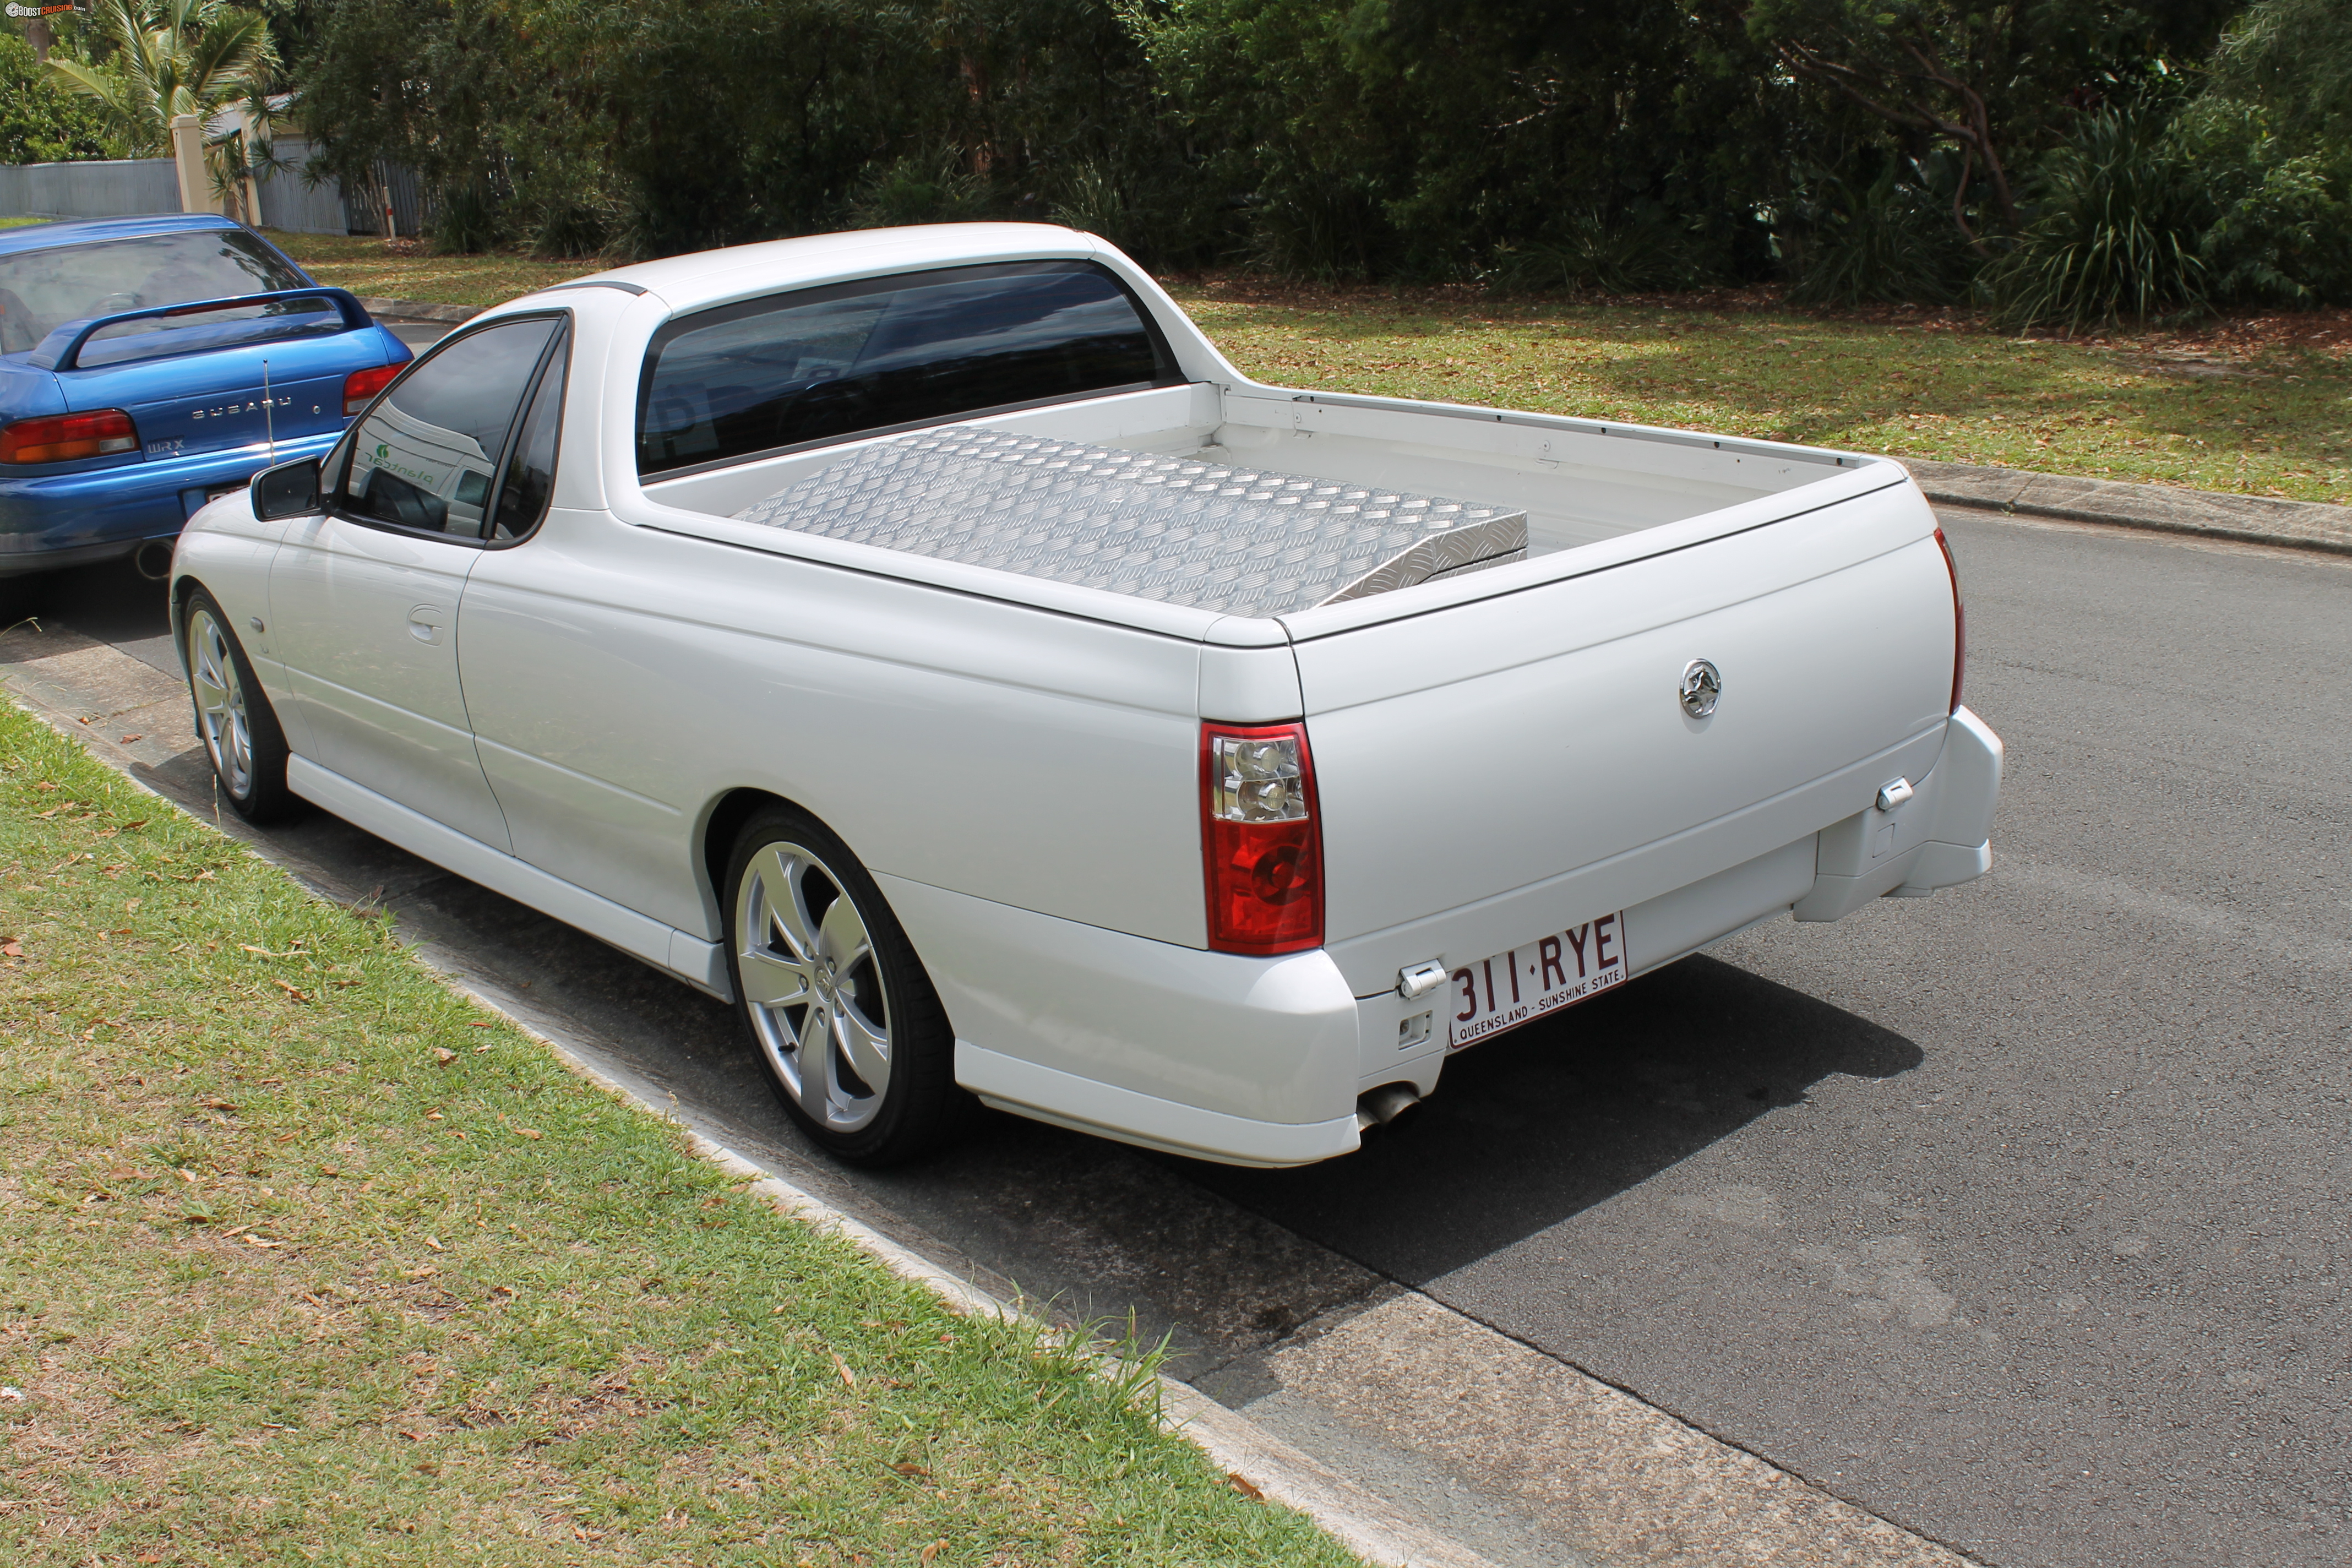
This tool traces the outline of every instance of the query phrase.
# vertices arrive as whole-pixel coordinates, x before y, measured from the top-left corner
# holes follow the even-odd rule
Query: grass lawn
[[[0,701],[0,1560],[14,1565],[372,1563],[760,1564],[1341,1563],[1354,1561],[1299,1517],[1244,1497],[1131,1398],[1019,1325],[960,1319],[844,1244],[773,1212],[687,1152],[672,1127],[566,1072],[541,1046],[436,982],[379,921],[318,900],[223,836],[134,788],[16,708]]]
[[[2084,341],[2019,341],[1967,318],[1888,310],[1844,318],[1738,300],[1583,304],[1508,301],[1449,291],[1311,290],[1227,279],[1175,286],[1173,294],[1244,372],[1280,384],[1522,408],[1937,459],[2352,504],[2352,331],[2316,344],[2224,321],[2193,333],[2155,331]],[[510,258],[391,255],[374,239],[275,236],[322,279],[362,293],[485,305],[593,268],[594,263],[545,263]]]
[[[508,255],[436,256],[412,243],[393,249],[379,238],[268,232],[269,239],[303,266],[322,284],[344,288],[358,295],[487,307],[547,286],[603,269],[594,260],[551,262]]]
[[[1248,374],[1286,384],[1515,407],[1933,459],[2352,503],[2352,361],[2341,351],[2283,348],[2231,353],[2206,341],[2158,334],[2101,342],[2023,341],[1927,315],[1846,321],[1779,308],[1542,304],[1407,298],[1369,290],[1318,295],[1229,284],[1179,289],[1176,294],[1204,331]]]

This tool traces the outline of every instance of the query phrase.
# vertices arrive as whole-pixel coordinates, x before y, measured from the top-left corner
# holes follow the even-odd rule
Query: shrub
[[[2189,164],[2153,117],[2131,111],[2104,111],[2087,118],[2074,136],[2044,157],[2032,181],[2032,215],[2011,252],[1985,270],[1980,280],[2008,324],[2061,326],[2071,331],[2127,317],[2141,319],[2202,308],[2208,297],[2208,277],[2200,245],[2214,216],[2211,200]]]
[[[1788,258],[1793,279],[1788,298],[1799,304],[1849,306],[1869,303],[1945,303],[1963,291],[1973,262],[1944,203],[1925,187],[1915,166],[1890,161],[1869,185],[1859,189],[1833,174],[1818,179],[1802,216],[1807,219],[1790,245]]]
[[[68,92],[39,65],[30,46],[12,29],[0,30],[0,163],[17,163],[125,156],[108,131],[100,110],[90,100]]]
[[[850,198],[849,214],[852,227],[867,228],[978,220],[988,216],[993,196],[987,181],[965,168],[956,149],[943,147],[925,153],[909,153],[869,167],[858,180]]]
[[[1570,293],[1595,292],[1607,295],[1663,291],[1689,288],[1703,280],[1706,271],[1692,238],[1661,213],[1647,209],[1614,219],[1590,208],[1528,245],[1499,247],[1483,277],[1489,289],[1506,293],[1559,289]]]

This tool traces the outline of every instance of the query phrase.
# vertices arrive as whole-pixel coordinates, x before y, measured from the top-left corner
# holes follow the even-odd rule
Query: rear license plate
[[[1622,984],[1627,978],[1622,911],[1534,941],[1452,972],[1452,1004],[1448,1012],[1448,1047],[1459,1049]]]

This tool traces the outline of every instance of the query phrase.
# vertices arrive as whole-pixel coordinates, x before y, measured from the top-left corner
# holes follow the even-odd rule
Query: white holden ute
[[[959,225],[790,239],[627,267],[528,295],[466,323],[383,389],[326,458],[277,467],[199,512],[178,543],[172,603],[204,742],[235,809],[258,822],[311,803],[736,1005],[785,1105],[816,1142],[845,1161],[900,1161],[938,1143],[972,1102],[1210,1161],[1289,1166],[1350,1152],[1367,1127],[1437,1089],[1451,1055],[1775,917],[1831,921],[1881,896],[1918,897],[1984,874],[2002,748],[1961,701],[1961,605],[1948,550],[1905,468],[1871,457],[1554,416],[1274,387],[1242,375],[1133,262],[1094,237],[1041,226]]]

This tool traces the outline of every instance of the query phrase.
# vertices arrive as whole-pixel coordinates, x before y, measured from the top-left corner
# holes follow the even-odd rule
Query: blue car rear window
[[[307,287],[307,280],[252,237],[239,230],[193,230],[0,256],[0,353],[26,353],[60,324],[138,310],[192,301]],[[225,323],[216,316],[125,324],[121,334],[194,330],[217,331]]]

